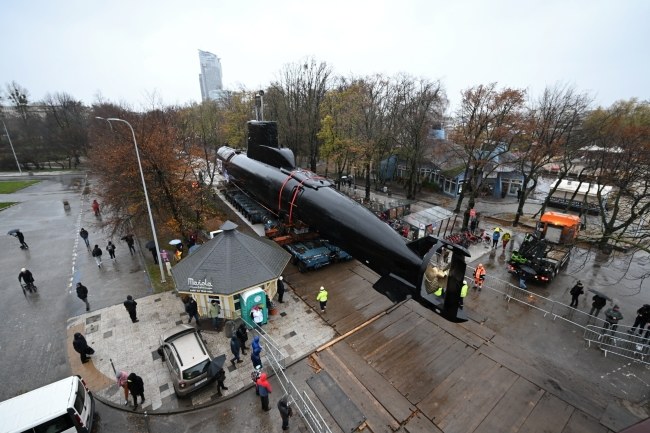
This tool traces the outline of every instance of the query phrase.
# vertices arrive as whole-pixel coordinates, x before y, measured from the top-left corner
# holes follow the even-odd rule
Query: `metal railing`
[[[286,366],[286,357],[280,347],[259,325],[255,324],[254,328],[257,333],[265,344],[265,357],[269,366],[270,366],[282,388],[283,394],[287,396],[289,404],[297,408],[298,413],[312,433],[332,433],[330,428],[326,423],[323,417],[305,391],[300,392],[291,379],[288,378],[285,372]]]
[[[490,290],[503,295],[507,309],[513,303],[529,309],[538,311],[542,314],[569,326],[583,330],[584,343],[589,347],[594,344],[603,351],[605,357],[609,353],[624,357],[637,362],[650,365],[650,331],[645,331],[645,336],[635,335],[636,329],[625,325],[617,325],[615,330],[610,329],[609,323],[604,320],[560,302],[553,300],[494,277],[487,276],[482,290]],[[466,277],[471,286],[473,280],[474,268],[468,266],[466,270]]]

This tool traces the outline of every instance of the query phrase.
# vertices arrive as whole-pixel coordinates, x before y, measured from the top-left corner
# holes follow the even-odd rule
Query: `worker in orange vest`
[[[481,291],[485,279],[486,271],[483,265],[484,264],[479,263],[474,273],[474,289],[478,288],[479,291]]]

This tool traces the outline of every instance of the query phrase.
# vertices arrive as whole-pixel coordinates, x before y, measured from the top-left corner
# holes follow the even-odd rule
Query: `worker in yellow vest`
[[[464,299],[467,295],[469,287],[467,282],[468,281],[464,280],[460,292],[459,308],[462,309],[464,305],[463,304]]]
[[[322,286],[321,286],[318,294],[316,300],[320,302],[321,313],[325,313],[327,301],[328,299],[328,294],[324,287]]]
[[[433,296],[441,297],[445,294],[444,293],[443,287],[440,286],[433,294],[435,295]]]

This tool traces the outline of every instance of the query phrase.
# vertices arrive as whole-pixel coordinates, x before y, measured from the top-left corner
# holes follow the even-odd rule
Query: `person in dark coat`
[[[285,395],[278,401],[277,405],[282,421],[282,430],[289,430],[289,419],[293,414],[292,409],[288,402],[288,397],[289,396]]]
[[[98,266],[98,268],[101,268],[102,261],[101,257],[102,255],[102,251],[99,247],[98,245],[95,245],[93,249],[91,254],[95,259],[96,263]]]
[[[108,252],[111,259],[114,260],[115,260],[116,256],[115,255],[115,250],[116,248],[114,244],[110,241],[108,241],[108,243],[106,247],[107,252]]]
[[[131,295],[128,295],[126,300],[123,304],[128,312],[133,323],[140,322],[137,318],[137,303],[133,298]]]
[[[251,360],[253,364],[254,367],[262,367],[261,354],[262,348],[260,343],[259,342],[259,336],[256,335],[253,340],[253,342],[251,345]]]
[[[283,282],[283,276],[278,277],[277,286],[278,301],[279,303],[283,303],[283,294],[284,296],[285,288]]]
[[[149,249],[151,253],[155,264],[157,265],[159,264],[158,259],[158,254],[155,247],[151,247],[153,248],[149,248]]]
[[[88,293],[88,289],[80,282],[78,282],[76,286],[76,291],[78,298],[82,300],[86,305],[86,311],[90,311],[90,306],[88,300],[87,301]]]
[[[83,364],[89,361],[88,356],[92,356],[95,352],[87,343],[86,339],[84,337],[81,333],[74,333],[73,346],[74,350],[80,354],[80,359]]]
[[[607,300],[608,299],[597,294],[595,294],[592,299],[593,300],[592,307],[590,311],[589,315],[594,315],[592,316],[597,317],[601,310],[606,304]]]
[[[224,368],[220,368],[216,375],[217,386],[218,388],[218,392],[217,396],[222,396],[221,390],[228,390],[228,387],[225,386],[224,383],[226,376]]]
[[[189,317],[188,324],[191,323],[193,317],[194,318],[197,325],[199,324],[198,306],[194,298],[190,297],[185,305],[185,310]]]
[[[247,329],[246,324],[242,323],[243,324],[240,324],[236,331],[236,335],[239,341],[241,351],[243,355],[246,355],[246,350],[247,348],[246,343],[248,339]]]
[[[18,229],[15,233],[15,235],[18,239],[21,245],[21,248],[26,249],[28,249],[29,248],[27,244],[25,242],[23,233],[19,230]]]
[[[639,335],[641,335],[646,325],[650,320],[650,305],[645,304],[637,310],[637,315],[634,322],[633,326],[628,332],[633,334],[638,326],[639,328]]]
[[[129,248],[132,257],[135,252],[134,241],[133,235],[129,234],[127,234],[121,239],[124,240],[125,240]]]
[[[130,373],[127,380],[128,388],[130,392],[133,397],[134,403],[134,409],[137,408],[137,397],[140,396],[141,398],[141,404],[145,402],[144,391],[144,384],[142,378],[134,373]]]
[[[235,362],[240,363],[244,362],[240,359],[240,346],[239,341],[236,335],[233,334],[230,340],[230,345],[231,351],[234,356],[234,357],[231,361],[232,365],[236,368],[236,366]]]
[[[584,293],[583,286],[583,285],[580,280],[576,283],[576,284],[570,291],[570,292],[572,299],[570,305],[570,307],[574,307],[574,308],[578,307],[579,296]]]
[[[90,249],[90,245],[88,235],[89,237],[88,231],[85,230],[85,228],[81,228],[80,232],[79,233],[80,236],[84,241],[86,245],[87,249]]]

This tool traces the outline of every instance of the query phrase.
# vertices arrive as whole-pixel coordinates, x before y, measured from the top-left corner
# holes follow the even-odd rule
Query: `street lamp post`
[[[7,137],[9,141],[12,152],[14,157],[20,174],[22,175],[22,171],[21,169],[14,150],[12,142],[5,123],[2,121],[4,129],[5,129],[5,134]]]
[[[98,119],[107,121],[110,126],[112,121],[124,122],[131,130],[136,153],[137,160],[141,177],[145,198],[150,221],[151,228],[154,240],[157,257],[160,253],[160,250],[151,209],[144,176],[141,163],[136,137],[132,126],[127,120],[116,118],[109,118],[95,117]],[[161,282],[164,283],[166,282],[162,261],[160,257],[158,257],[158,261],[161,277]]]

